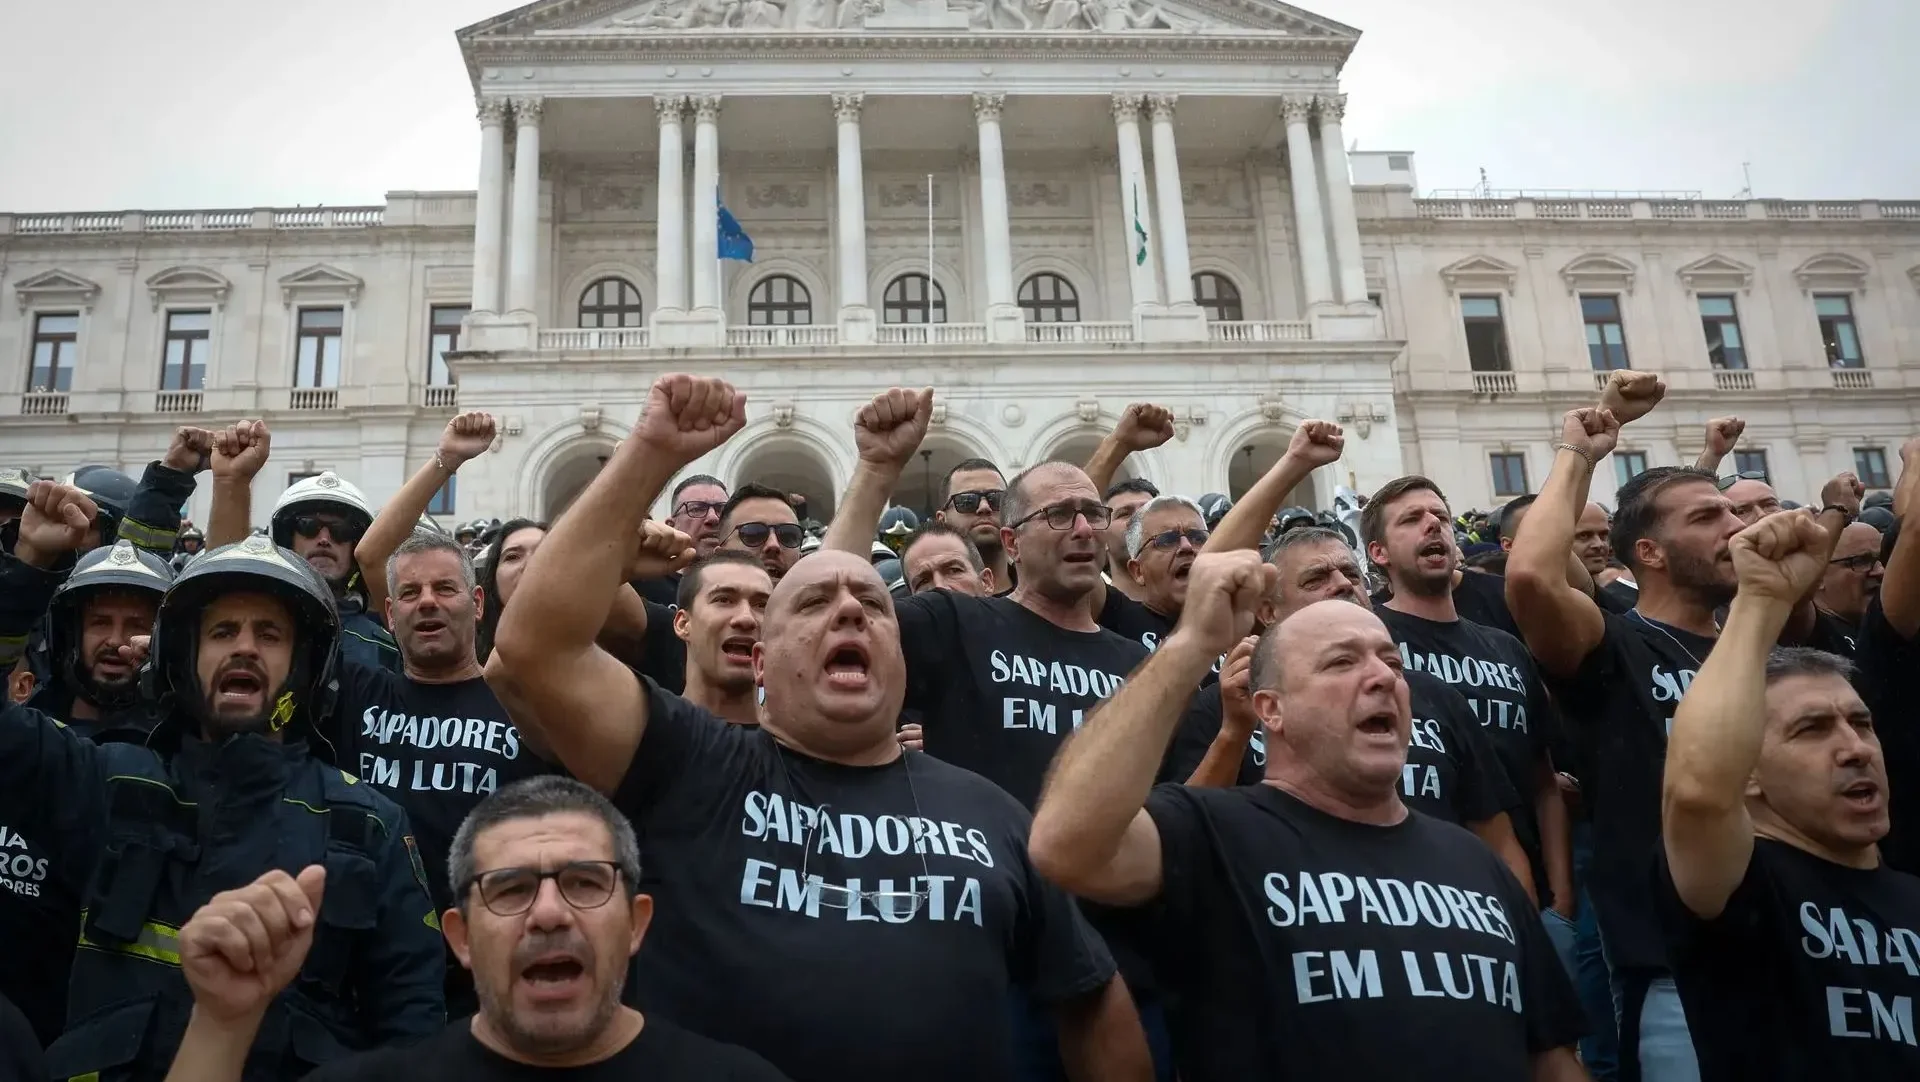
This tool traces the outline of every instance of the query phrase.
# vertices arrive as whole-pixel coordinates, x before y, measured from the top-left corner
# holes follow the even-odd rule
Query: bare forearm
[[[355,557],[368,592],[370,607],[375,611],[383,611],[388,592],[385,564],[388,558],[410,536],[435,495],[453,473],[441,467],[437,457],[423,465],[381,509],[356,547]]]
[[[1313,466],[1288,453],[1258,479],[1222,519],[1209,538],[1204,550],[1216,552],[1257,547],[1267,528],[1289,494],[1312,473]]]
[[[1130,454],[1130,450],[1118,442],[1110,433],[1096,448],[1084,468],[1096,491],[1103,494],[1112,483],[1113,478]]]
[[[1508,575],[1530,572],[1543,577],[1556,576],[1563,579],[1579,517],[1587,501],[1593,468],[1580,453],[1563,449],[1556,453],[1538,499],[1522,521],[1508,559]]]
[[[1074,1082],[1148,1082],[1153,1076],[1152,1056],[1133,1000],[1124,982],[1116,975],[1100,990],[1081,1000],[1058,1009],[1058,1042],[1065,1074]]]
[[[239,1082],[259,1024],[258,1018],[249,1023],[220,1022],[209,1018],[196,1008],[183,1035],[165,1082]]]
[[[1704,470],[1710,473],[1717,473],[1725,455],[1710,448],[1703,450],[1693,463],[1694,468]]]
[[[251,532],[251,479],[216,478],[212,485],[212,497],[204,543],[208,549],[243,540]]]
[[[1240,765],[1244,760],[1249,734],[1232,732],[1224,724],[1209,746],[1202,760],[1186,781],[1186,785],[1202,787],[1231,787],[1238,782]]]
[[[600,647],[629,665],[635,665],[644,652],[645,641],[649,628],[649,620],[645,604],[630,584],[623,584],[617,588],[607,617],[596,640]]]
[[[1561,1047],[1537,1054],[1534,1058],[1531,1073],[1531,1082],[1590,1082],[1590,1076],[1571,1048]]]
[[[1742,594],[1736,595],[1719,638],[1676,709],[1667,750],[1666,789],[1731,807],[1740,807],[1748,778],[1758,758],[1765,718],[1764,667],[1787,619],[1791,606],[1775,600]]]
[[[1881,586],[1880,597],[1883,614],[1890,626],[1903,638],[1910,639],[1920,632],[1920,535],[1920,523],[1907,523],[1902,515],[1900,533],[1887,563]],[[1909,470],[1910,474],[1920,475],[1920,470]]]
[[[1575,897],[1572,866],[1570,823],[1564,799],[1550,761],[1542,757],[1536,767],[1534,810],[1541,841],[1543,864],[1555,905],[1564,913],[1571,913]]]
[[[877,528],[899,476],[898,468],[877,466],[862,460],[857,467],[837,507],[832,521],[822,543],[822,548],[853,553],[868,559]]]

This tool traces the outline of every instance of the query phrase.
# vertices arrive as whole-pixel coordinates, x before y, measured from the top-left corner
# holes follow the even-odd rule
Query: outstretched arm
[[[1910,524],[1906,520],[1912,511],[1920,508],[1920,436],[1907,441],[1900,451],[1902,471],[1895,493],[1895,512],[1901,521],[1899,535],[1888,560],[1880,592],[1883,615],[1888,623],[1901,638],[1910,640],[1920,633],[1920,520]]]
[[[849,552],[868,559],[880,518],[904,468],[924,439],[931,417],[933,394],[931,387],[917,392],[894,388],[878,395],[856,416],[854,436],[860,459],[845,493],[841,497],[823,542],[821,548]]]
[[[242,540],[251,532],[251,484],[270,454],[270,434],[264,421],[241,421],[215,434],[211,463],[213,477],[211,509],[205,535],[205,546],[209,549]]]
[[[1729,416],[1711,419],[1706,425],[1706,440],[1704,448],[1693,464],[1697,468],[1716,474],[1726,455],[1731,453],[1744,431],[1745,423],[1741,418]]]
[[[1126,407],[1117,426],[1100,443],[1084,468],[1096,492],[1104,496],[1114,475],[1132,453],[1165,445],[1174,435],[1171,411],[1164,407],[1146,403],[1134,403]],[[1086,601],[1087,609],[1097,617],[1104,610],[1107,600],[1105,579],[1097,579]],[[1129,573],[1125,566],[1109,568],[1110,575],[1117,576]]]
[[[1258,548],[1268,526],[1290,493],[1319,467],[1337,462],[1344,449],[1344,434],[1338,425],[1320,420],[1305,420],[1297,427],[1286,451],[1277,462],[1250,487],[1213,530],[1204,551],[1219,552],[1245,548]]]
[[[371,612],[384,613],[389,594],[385,562],[413,532],[437,492],[454,476],[462,465],[491,448],[497,422],[489,413],[470,411],[451,418],[440,438],[434,455],[385,503],[354,551]]]

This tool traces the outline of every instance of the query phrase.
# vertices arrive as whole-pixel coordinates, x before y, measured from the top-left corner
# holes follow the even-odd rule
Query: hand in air
[[[215,434],[207,429],[184,426],[176,429],[169,447],[162,460],[162,464],[177,471],[196,475],[209,467],[214,443]]]
[[[1821,493],[1821,508],[1831,505],[1843,507],[1851,514],[1857,515],[1865,495],[1865,487],[1851,470],[1837,475],[1823,485]]]
[[[688,535],[663,523],[649,520],[642,523],[636,538],[634,550],[630,551],[624,572],[627,581],[665,577],[683,570],[693,562],[697,555],[694,543]]]
[[[489,450],[496,435],[497,425],[493,415],[480,411],[469,411],[460,414],[449,421],[438,442],[437,451],[441,459],[449,469],[457,470],[460,466]]]
[[[898,469],[905,466],[919,448],[931,421],[933,396],[932,388],[914,391],[894,387],[874,397],[869,404],[861,408],[855,419],[855,440],[860,460],[874,465]]]
[[[1291,438],[1285,455],[1315,468],[1339,461],[1344,449],[1344,434],[1340,425],[1320,420],[1305,420],[1297,427]]]
[[[1600,396],[1599,407],[1611,410],[1618,423],[1625,425],[1643,417],[1659,404],[1666,392],[1666,386],[1654,374],[1622,370],[1610,372],[1608,381]]]
[[[716,448],[745,425],[745,396],[724,380],[680,374],[663,375],[654,384],[633,435],[677,469]]]
[[[1830,546],[1828,535],[1809,509],[1772,513],[1738,533],[1730,540],[1730,552],[1738,578],[1738,597],[1755,597],[1793,605],[1817,585],[1825,570]]]
[[[1270,591],[1278,575],[1277,569],[1261,560],[1257,551],[1235,550],[1221,553],[1202,553],[1191,566],[1187,597],[1177,630],[1195,636],[1214,657],[1227,652],[1251,632],[1258,604]]]
[[[1584,407],[1569,411],[1563,417],[1561,442],[1584,452],[1590,463],[1597,463],[1614,449],[1620,435],[1620,423],[1609,409],[1598,407]]]
[[[258,1016],[297,974],[310,948],[324,888],[325,869],[317,865],[302,869],[297,879],[280,870],[270,871],[244,887],[217,894],[181,928],[178,939],[181,967],[193,994],[195,1010],[227,1023]]]
[[[30,486],[19,523],[15,554],[21,561],[37,567],[49,568],[64,554],[78,552],[85,546],[98,509],[93,500],[76,487],[41,479]]]
[[[1706,446],[1709,452],[1722,458],[1731,452],[1744,432],[1746,422],[1741,418],[1729,416],[1711,419],[1706,425]]]
[[[1244,638],[1228,652],[1219,677],[1223,710],[1222,727],[1249,737],[1260,724],[1251,699],[1251,663],[1259,638],[1256,634]]]
[[[1114,440],[1131,452],[1153,449],[1163,445],[1173,438],[1175,434],[1172,412],[1167,407],[1149,403],[1134,403],[1126,407],[1114,431]]]
[[[264,421],[241,421],[216,433],[211,458],[211,467],[216,480],[250,481],[267,461],[270,450],[270,434]]]

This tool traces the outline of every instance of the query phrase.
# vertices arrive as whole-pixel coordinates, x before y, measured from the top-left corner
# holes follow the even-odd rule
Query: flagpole
[[[927,219],[927,286],[924,298],[927,322],[931,325],[931,305],[934,287],[934,220],[933,213],[934,197],[933,174],[929,173],[927,177],[928,210]]]

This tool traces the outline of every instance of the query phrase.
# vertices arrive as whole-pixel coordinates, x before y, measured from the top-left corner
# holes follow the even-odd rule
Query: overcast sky
[[[1302,5],[1365,31],[1342,80],[1350,97],[1346,133],[1364,148],[1414,151],[1423,188],[1473,187],[1483,166],[1494,188],[1695,190],[1724,199],[1743,188],[1742,162],[1750,162],[1757,196],[1820,198],[1920,198],[1920,1],[1900,0],[1330,0]],[[478,171],[471,95],[452,31],[513,6],[512,0],[337,0],[315,5],[269,0],[114,0],[39,4],[0,0],[7,54],[0,71],[0,208],[14,211],[378,203],[387,190],[471,189]]]

